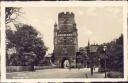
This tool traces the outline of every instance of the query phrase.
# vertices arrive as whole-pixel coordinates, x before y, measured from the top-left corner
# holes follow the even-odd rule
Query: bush
[[[124,77],[122,72],[118,72],[112,71],[113,72],[108,72],[107,75],[108,78],[123,78]]]

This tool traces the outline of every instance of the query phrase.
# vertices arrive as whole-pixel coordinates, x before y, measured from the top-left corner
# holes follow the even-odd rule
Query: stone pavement
[[[47,69],[41,70],[37,70],[33,72],[29,71],[19,72],[15,72],[7,73],[6,76],[7,74],[7,79],[33,79],[48,78],[104,78],[104,73],[100,73],[98,72],[98,68],[96,68],[95,72],[94,70],[94,75],[92,76],[91,77],[90,68],[86,68],[76,69],[70,69],[72,70],[68,69],[55,68],[53,69]]]
[[[86,74],[86,78],[104,78],[105,77],[105,73],[102,73],[98,72],[98,68],[95,68],[95,71],[94,71],[92,76],[91,77],[91,72],[87,73]]]

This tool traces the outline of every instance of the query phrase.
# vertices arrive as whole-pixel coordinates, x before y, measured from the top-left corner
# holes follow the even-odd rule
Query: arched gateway
[[[70,67],[70,63],[69,59],[63,58],[63,60],[61,62],[61,68],[69,68]]]
[[[76,25],[74,17],[75,17],[74,13],[70,12],[62,12],[58,14],[58,25],[56,22],[54,25],[54,48],[55,64],[59,67],[67,68],[65,67],[70,66],[75,66],[76,58],[76,53],[78,50],[78,42],[77,35],[78,37]]]

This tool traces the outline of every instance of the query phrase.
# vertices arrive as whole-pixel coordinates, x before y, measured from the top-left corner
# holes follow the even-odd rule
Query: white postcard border
[[[127,43],[127,18],[126,20],[127,16],[127,2],[125,1],[95,1],[91,2],[87,1],[68,1],[68,2],[66,1],[62,2],[64,1],[58,2],[60,1],[53,2],[48,1],[50,2],[48,2],[43,1],[39,2],[1,2],[1,13],[2,11],[1,18],[1,81],[6,82],[97,82],[102,81],[100,82],[108,81],[106,82],[112,81],[110,82],[117,81],[124,81],[128,80],[127,78],[128,74],[127,69],[128,71],[128,64],[127,64],[128,62],[127,49],[128,51],[127,46],[128,46]],[[48,78],[50,79],[6,79],[6,70],[5,55],[6,51],[5,46],[6,48],[5,43],[5,19],[4,21],[5,17],[5,7],[98,7],[96,6],[100,7],[109,6],[119,6],[123,7],[123,17],[124,21],[123,25],[125,26],[123,26],[124,30],[123,28],[124,38],[124,73],[125,71],[124,76],[124,78],[114,78],[116,79],[112,78],[86,78],[88,79],[82,78],[70,78],[54,79]]]

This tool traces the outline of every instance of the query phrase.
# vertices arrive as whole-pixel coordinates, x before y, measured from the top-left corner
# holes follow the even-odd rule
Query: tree
[[[123,72],[123,66],[124,68],[123,63],[124,65],[123,60],[123,36],[121,33],[121,36],[115,40],[114,40],[109,43],[104,44],[107,46],[106,52],[105,53],[106,53],[105,56],[101,55],[101,57],[99,58],[104,59],[106,55],[107,57],[107,65],[106,65],[109,70],[115,71],[119,71]],[[105,52],[102,50],[103,48],[102,44],[99,48],[99,54],[102,54]],[[104,66],[104,63],[103,64]]]
[[[39,61],[42,59],[46,52],[47,48],[45,46],[43,41],[41,37],[41,34],[32,27],[32,26],[25,24],[16,23],[17,20],[20,15],[21,17],[22,11],[21,13],[21,8],[19,7],[6,7],[5,12],[5,16],[6,32],[6,60],[7,58],[6,63],[8,65],[20,66],[24,65],[23,66],[27,65],[31,66],[30,65],[34,66],[32,65],[38,65]],[[16,31],[12,30],[10,25],[9,25],[10,23],[14,24],[14,26],[16,29]]]
[[[6,7],[5,10],[5,17],[6,31],[6,64],[9,65],[16,65],[18,64],[16,63],[21,64],[17,62],[21,60],[16,56],[18,55],[14,52],[15,48],[15,45],[14,40],[16,39],[13,39],[15,34],[14,33],[13,29],[12,31],[10,25],[9,26],[10,23],[15,24],[15,23],[17,19],[20,15],[21,14],[20,9],[22,8],[16,7]]]
[[[10,29],[6,29],[6,64],[9,65],[13,65],[11,64],[16,65],[18,64],[15,64],[15,60],[19,58],[16,58],[16,53],[13,51],[15,47],[14,41],[13,37],[14,39],[14,34],[12,30]],[[20,60],[16,60],[18,61]],[[18,63],[19,62],[17,62],[17,63]]]
[[[18,17],[22,14],[21,9],[20,7],[6,7],[5,12],[5,23],[7,24],[13,22],[15,22]]]
[[[17,31],[16,31],[12,34],[11,32],[7,32],[6,34],[8,38],[11,42],[10,45],[12,42],[12,46],[14,46],[15,47],[17,52],[16,53],[18,57],[17,56],[17,60],[20,60],[17,62],[21,64],[16,64],[18,65],[29,66],[35,64],[33,65],[38,65],[39,62],[42,58],[43,60],[43,57],[45,54],[47,50],[46,46],[45,46],[43,41],[41,37],[39,36],[39,32],[35,30],[32,26],[28,25],[24,24],[26,25],[18,26],[17,24]],[[9,37],[9,34],[11,34],[11,37]]]

